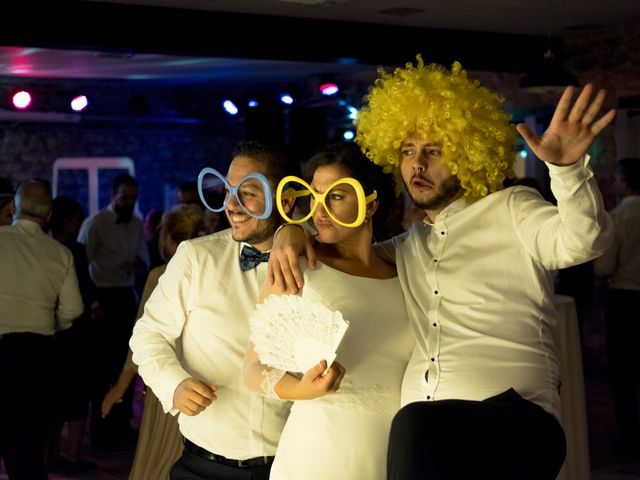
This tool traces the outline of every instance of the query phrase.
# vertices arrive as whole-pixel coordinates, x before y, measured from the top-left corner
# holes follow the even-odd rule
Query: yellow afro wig
[[[399,154],[402,141],[412,133],[419,133],[425,140],[441,143],[443,151],[443,161],[460,181],[467,199],[473,201],[502,188],[505,178],[513,176],[514,149],[516,142],[516,132],[509,116],[501,110],[503,98],[479,84],[478,80],[469,80],[460,63],[454,62],[450,72],[438,64],[424,65],[422,58],[418,54],[416,67],[411,62],[389,74],[380,68],[379,76],[364,99],[364,104],[358,118],[356,140],[370,160],[399,175]]]

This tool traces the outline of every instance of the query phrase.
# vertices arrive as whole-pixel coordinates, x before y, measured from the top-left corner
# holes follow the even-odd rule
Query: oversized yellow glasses
[[[367,204],[376,199],[378,195],[376,191],[366,197],[362,185],[354,178],[346,177],[338,180],[331,185],[322,193],[316,192],[308,183],[296,176],[287,176],[280,181],[276,191],[276,205],[281,215],[287,222],[297,224],[303,223],[311,218],[317,207],[322,204],[330,219],[339,225],[347,227],[358,227],[364,222]],[[294,219],[286,214],[281,204],[284,198],[296,198],[297,209],[307,213],[302,218]],[[286,187],[288,193],[283,193]],[[293,194],[288,190],[293,188]]]

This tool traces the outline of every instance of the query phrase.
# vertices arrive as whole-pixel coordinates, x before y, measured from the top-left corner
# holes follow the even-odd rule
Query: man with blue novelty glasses
[[[185,438],[184,453],[171,470],[171,478],[200,480],[207,479],[267,479],[283,426],[289,412],[289,404],[278,400],[260,398],[250,392],[243,383],[243,358],[249,335],[249,317],[257,301],[259,289],[266,276],[268,251],[271,247],[273,234],[281,222],[274,207],[273,190],[278,181],[293,170],[281,155],[258,144],[248,142],[239,144],[225,177],[211,168],[204,169],[199,178],[199,191],[205,206],[215,212],[225,212],[232,228],[207,236],[182,242],[146,305],[144,315],[137,323],[130,343],[140,374],[161,401],[164,410],[178,417],[181,432]],[[287,214],[291,208],[290,200],[285,199],[282,208]]]

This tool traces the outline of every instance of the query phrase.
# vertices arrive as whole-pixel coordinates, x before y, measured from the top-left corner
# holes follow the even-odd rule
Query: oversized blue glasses
[[[200,172],[198,178],[198,192],[201,200],[207,209],[213,212],[222,212],[227,206],[231,198],[235,197],[242,210],[247,214],[258,219],[266,219],[271,215],[273,204],[273,193],[266,178],[263,174],[255,172],[244,177],[234,186],[230,185],[227,178],[215,169],[207,167]]]

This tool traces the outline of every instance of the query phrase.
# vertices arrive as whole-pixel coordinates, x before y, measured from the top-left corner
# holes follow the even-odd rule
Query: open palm
[[[546,162],[558,165],[569,165],[578,161],[585,153],[595,138],[614,118],[616,112],[612,109],[595,122],[593,121],[601,108],[606,94],[605,90],[600,90],[591,102],[591,97],[594,90],[594,85],[587,84],[572,106],[574,87],[567,87],[559,101],[549,126],[542,136],[537,136],[526,124],[517,124],[517,130],[537,157]]]

